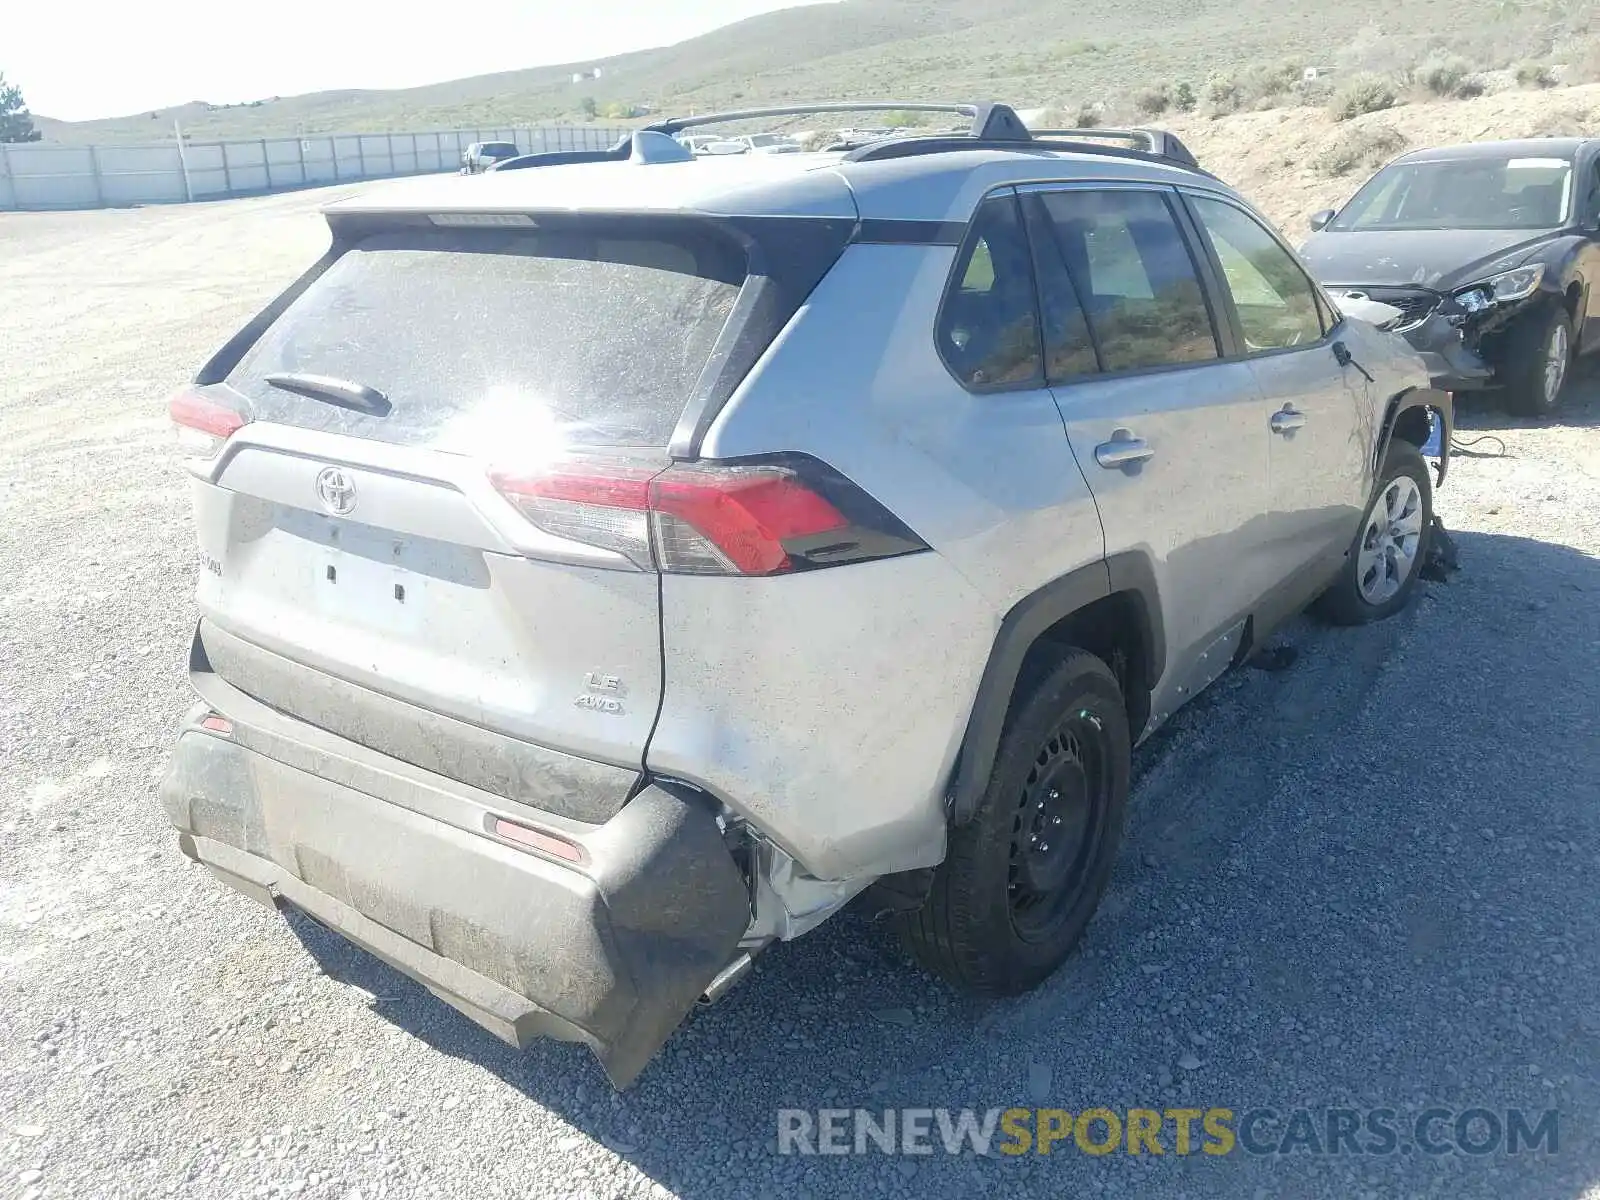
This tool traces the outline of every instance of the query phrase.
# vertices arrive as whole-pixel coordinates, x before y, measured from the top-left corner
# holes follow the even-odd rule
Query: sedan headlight
[[[1544,270],[1543,265],[1532,265],[1497,274],[1456,293],[1457,302],[1469,312],[1479,311],[1494,303],[1507,303],[1525,299],[1537,290],[1543,278]]]

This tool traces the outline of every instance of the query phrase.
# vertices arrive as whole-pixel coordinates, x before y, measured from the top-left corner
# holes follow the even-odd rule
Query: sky
[[[394,88],[554,63],[577,62],[680,41],[736,20],[803,2],[799,0],[544,0],[413,0],[398,4],[361,3],[357,0],[279,0],[249,5],[233,0],[24,0],[9,11],[0,56],[0,74],[21,88],[33,114],[70,120],[122,115],[199,100],[224,103],[338,88]]]

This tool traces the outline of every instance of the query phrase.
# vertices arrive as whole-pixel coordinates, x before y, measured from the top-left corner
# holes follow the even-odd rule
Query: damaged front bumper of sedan
[[[1530,267],[1507,272],[1448,293],[1417,287],[1346,287],[1330,289],[1338,299],[1369,300],[1398,311],[1383,327],[1404,336],[1426,362],[1434,388],[1451,392],[1473,391],[1497,385],[1497,335],[1539,299],[1542,268]]]

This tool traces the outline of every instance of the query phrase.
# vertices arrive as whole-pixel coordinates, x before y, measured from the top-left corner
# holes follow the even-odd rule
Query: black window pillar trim
[[[1097,374],[1105,374],[1106,370],[1098,332],[1088,317],[1088,308],[1083,304],[1081,284],[1074,276],[1063,252],[1047,210],[1039,197],[1045,193],[1038,191],[1031,191],[1018,195],[1023,209],[1024,230],[1029,242],[1035,281],[1035,305],[1039,315],[1040,336],[1044,349],[1044,370],[1046,386],[1054,387],[1084,378],[1053,380],[1050,375],[1049,336],[1045,328],[1046,305],[1043,288],[1044,273],[1048,270],[1058,274],[1065,282],[1084,320],[1084,326],[1095,361]],[[1047,263],[1043,258],[1046,241],[1053,252],[1054,258]]]

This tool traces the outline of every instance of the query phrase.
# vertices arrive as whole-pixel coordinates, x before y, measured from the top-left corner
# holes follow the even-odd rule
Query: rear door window
[[[373,235],[339,258],[265,333],[230,373],[228,383],[248,397],[255,418],[402,444],[477,454],[514,448],[524,454],[568,445],[665,447],[726,324],[745,276],[744,256],[730,242],[698,232],[625,233],[418,229]],[[266,379],[280,373],[323,375],[378,389],[393,405],[387,417],[368,415],[281,390]]]
[[[1153,191],[1069,191],[1040,193],[1055,247],[1076,289],[1105,371],[1114,372],[1202,362],[1220,357],[1209,309],[1196,267],[1166,199]]]

